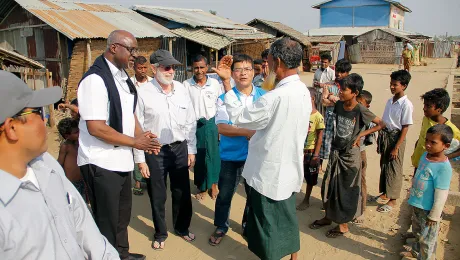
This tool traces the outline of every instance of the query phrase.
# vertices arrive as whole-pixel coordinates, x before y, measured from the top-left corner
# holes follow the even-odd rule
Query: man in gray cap
[[[150,61],[154,75],[154,79],[148,83],[141,86],[138,90],[138,103],[136,112],[140,125],[144,131],[149,131],[157,135],[162,147],[158,155],[146,153],[138,150],[134,150],[134,158],[143,177],[147,179],[147,188],[150,199],[152,211],[152,217],[155,228],[154,238],[152,244],[152,249],[159,250],[164,249],[164,243],[168,235],[165,218],[166,186],[166,178],[169,172],[172,197],[172,204],[173,226],[176,234],[190,243],[195,239],[195,235],[189,231],[192,214],[192,208],[189,179],[189,167],[194,167],[196,150],[196,118],[192,103],[187,91],[183,84],[177,81],[173,80],[175,72],[174,65],[181,65],[167,50],[159,50],[150,55]]]
[[[47,136],[42,107],[58,101],[61,97],[61,89],[56,87],[33,91],[21,80],[11,73],[0,70],[0,139],[0,259],[119,259],[117,251],[112,247],[98,229],[84,201],[76,189],[66,177],[62,168],[54,158],[47,152]]]

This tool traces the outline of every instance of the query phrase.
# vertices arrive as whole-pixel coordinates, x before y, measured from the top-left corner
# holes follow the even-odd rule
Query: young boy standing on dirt
[[[361,205],[361,216],[353,220],[353,224],[363,224],[365,220],[364,215],[367,203],[367,186],[366,177],[367,161],[366,146],[374,144],[375,134],[371,134],[361,138],[360,144],[361,160],[361,198],[362,196]],[[372,101],[372,95],[369,91],[363,90],[361,96],[360,94],[357,98],[358,103],[369,109]],[[371,123],[365,127],[365,130],[372,129],[375,125]]]
[[[403,256],[416,257],[421,260],[428,260],[434,258],[436,251],[436,244],[439,231],[442,212],[448,196],[452,174],[452,168],[447,157],[444,153],[449,147],[453,137],[453,130],[448,126],[443,124],[439,124],[429,128],[426,135],[426,152],[422,155],[419,166],[413,180],[412,186],[410,190],[410,197],[408,202],[412,207],[413,211],[412,218],[412,229],[417,241],[411,246],[405,248],[407,252],[400,253]]]
[[[450,98],[448,92],[443,88],[437,88],[427,92],[423,95],[421,97],[424,103],[424,117],[422,121],[422,125],[420,131],[419,138],[417,142],[413,153],[411,158],[412,160],[412,164],[415,168],[415,173],[416,171],[421,157],[426,150],[425,147],[425,141],[427,130],[431,127],[438,124],[444,124],[452,128],[453,134],[453,138],[460,141],[460,131],[453,123],[443,116],[443,114],[447,109],[450,103]],[[460,150],[458,150],[448,155],[448,158],[451,159],[460,156]]]
[[[329,225],[335,222],[338,226],[328,231],[325,235],[329,238],[335,238],[343,235],[349,231],[347,223],[361,215],[360,202],[361,204],[361,155],[359,147],[360,138],[377,131],[382,128],[382,121],[365,107],[357,102],[356,97],[362,93],[364,82],[360,75],[353,73],[344,79],[339,92],[340,101],[337,101],[334,109],[334,113],[336,122],[336,129],[331,148],[331,152],[326,172],[324,176],[321,192],[326,215],[323,219],[317,220],[309,226],[312,229],[317,229]],[[369,130],[363,131],[364,127],[373,121],[377,126]]]
[[[85,201],[86,201],[85,184],[81,174],[80,169],[77,164],[79,130],[78,123],[79,122],[72,118],[63,118],[58,124],[57,128],[60,134],[65,140],[60,147],[58,159],[59,165],[60,163],[63,168],[66,176],[71,182],[75,187]]]
[[[405,70],[401,70],[391,73],[390,89],[393,97],[388,100],[386,104],[382,119],[386,127],[379,132],[377,150],[380,155],[380,165],[381,171],[379,189],[381,195],[374,199],[383,205],[377,208],[377,211],[381,213],[389,213],[396,205],[396,199],[400,198],[403,178],[403,166],[406,138],[409,126],[413,124],[413,105],[404,92],[407,88],[411,79],[410,73]]]
[[[307,184],[305,197],[302,203],[296,207],[297,210],[302,211],[306,209],[310,206],[309,201],[313,187],[317,184],[318,178],[319,170],[321,166],[319,156],[320,148],[322,144],[322,138],[325,126],[324,123],[324,119],[320,112],[317,110],[315,105],[316,89],[312,88],[308,88],[310,92],[311,99],[312,105],[312,111],[310,116],[309,125],[309,129],[304,149],[304,161],[303,165],[304,171],[304,176]]]

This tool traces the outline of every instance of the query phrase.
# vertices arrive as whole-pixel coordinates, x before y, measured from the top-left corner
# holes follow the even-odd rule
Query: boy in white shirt
[[[406,141],[405,140],[409,127],[413,122],[412,116],[413,112],[413,106],[411,102],[407,97],[404,92],[407,88],[411,79],[410,73],[404,70],[392,72],[391,77],[390,88],[391,92],[394,96],[388,100],[384,112],[382,119],[387,127],[379,132],[378,142],[378,152],[381,156],[380,164],[381,170],[379,189],[381,195],[376,197],[376,201],[384,205],[377,208],[377,211],[381,213],[389,213],[396,204],[396,201],[400,196],[402,186],[404,153]]]

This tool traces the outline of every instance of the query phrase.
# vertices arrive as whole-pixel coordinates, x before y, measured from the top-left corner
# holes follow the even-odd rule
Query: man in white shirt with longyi
[[[297,259],[297,253],[300,248],[300,240],[296,213],[295,194],[300,191],[303,181],[303,149],[308,130],[310,114],[312,110],[310,94],[305,84],[300,81],[297,70],[302,58],[302,49],[299,43],[288,38],[284,38],[272,43],[268,59],[270,71],[276,74],[277,83],[275,88],[264,95],[251,105],[246,107],[240,102],[225,99],[225,104],[231,120],[236,126],[257,131],[249,142],[248,156],[243,171],[243,176],[250,187],[248,200],[249,206],[248,220],[246,230],[249,249],[262,259],[280,259],[287,255],[291,254],[291,259]]]
[[[152,210],[152,215],[155,231],[152,247],[156,251],[164,248],[168,232],[165,217],[165,204],[167,196],[166,179],[168,174],[170,179],[172,202],[173,227],[176,234],[189,242],[195,241],[195,235],[189,231],[192,214],[192,206],[190,194],[189,173],[188,169],[194,166],[196,150],[196,115],[189,95],[183,84],[173,80],[175,72],[174,65],[181,65],[168,51],[159,49],[150,56],[150,61],[154,75],[154,79],[138,89],[139,97],[136,113],[142,129],[156,134],[162,146],[158,155],[147,153],[138,150],[134,151],[134,158],[143,177],[147,179],[147,187]]]

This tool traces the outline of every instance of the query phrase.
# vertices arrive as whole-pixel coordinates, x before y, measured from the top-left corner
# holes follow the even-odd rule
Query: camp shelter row
[[[260,58],[260,53],[279,37],[290,36],[299,41],[304,48],[307,61],[309,43],[299,31],[295,37],[291,31],[281,32],[287,28],[273,29],[269,31],[238,23],[198,9],[186,9],[136,5],[128,8],[115,4],[88,3],[64,0],[0,0],[0,44],[4,43],[16,52],[40,64],[51,73],[51,81],[44,81],[45,85],[61,86],[64,90],[64,99],[70,100],[76,97],[76,92],[79,81],[84,73],[94,61],[106,49],[106,39],[111,31],[119,29],[129,31],[137,38],[140,54],[147,57],[159,48],[170,50],[173,54],[184,66],[180,66],[176,72],[176,79],[182,81],[191,75],[190,62],[193,55],[200,53],[207,57],[211,64],[215,66],[220,58],[227,54],[243,53],[255,58]]]

